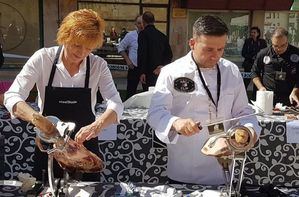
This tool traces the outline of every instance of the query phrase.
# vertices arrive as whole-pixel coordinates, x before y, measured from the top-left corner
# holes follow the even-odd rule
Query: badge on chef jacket
[[[174,80],[174,89],[181,92],[191,92],[195,90],[195,85],[194,81],[186,77],[180,77]]]
[[[209,135],[211,135],[209,136],[213,135],[224,132],[224,127],[223,123],[215,123],[217,124],[212,124],[208,126]]]
[[[264,56],[263,61],[263,63],[268,64],[270,63],[271,59],[269,56]]]
[[[286,72],[278,71],[276,71],[275,74],[275,79],[280,81],[284,81],[286,78]]]
[[[209,133],[210,136],[224,132],[224,129],[223,118],[219,118],[219,116],[217,119],[209,120],[207,121],[208,125],[208,129]]]
[[[299,61],[299,55],[295,54],[293,54],[290,56],[290,60],[295,63],[298,63]]]

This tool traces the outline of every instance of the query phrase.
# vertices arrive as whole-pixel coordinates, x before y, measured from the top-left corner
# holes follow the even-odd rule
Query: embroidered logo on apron
[[[60,100],[59,103],[64,104],[76,104],[77,102],[78,101],[74,101],[66,100],[64,101]]]

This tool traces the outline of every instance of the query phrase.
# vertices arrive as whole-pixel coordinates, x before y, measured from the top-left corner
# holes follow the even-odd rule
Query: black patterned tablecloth
[[[247,158],[245,167],[244,178],[245,182],[249,184],[257,184],[261,185],[269,183],[272,183],[276,185],[295,186],[299,187],[299,143],[287,143],[286,133],[287,131],[286,127],[286,123],[283,118],[274,116],[259,118],[259,123],[262,128],[261,134],[258,142],[253,149],[250,150],[247,154]]]
[[[139,182],[157,184],[167,182],[166,171],[167,153],[166,146],[154,137],[154,130],[145,122],[146,113],[146,109],[128,109],[124,111],[124,116],[117,128],[117,140],[103,141],[99,141],[99,148],[106,166],[99,178],[99,182]],[[286,122],[278,120],[268,120],[261,118],[259,122],[262,128],[260,139],[253,149],[248,152],[245,168],[244,177],[244,183],[256,185],[261,185],[271,183],[278,185],[293,186],[299,186],[299,144],[290,144],[286,142]],[[4,166],[2,169],[1,179],[17,179],[18,172],[31,172],[33,167],[34,159],[33,155],[34,151],[34,139],[35,135],[31,124],[17,119],[11,120],[8,113],[5,108],[0,107],[0,130],[2,135],[4,135],[4,147],[0,147],[4,150],[4,160]]]

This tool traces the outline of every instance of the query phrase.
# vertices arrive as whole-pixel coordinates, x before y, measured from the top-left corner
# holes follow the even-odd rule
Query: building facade
[[[113,42],[109,39],[109,33],[112,27],[121,35],[122,28],[129,31],[134,29],[134,20],[137,15],[149,10],[155,14],[157,28],[168,35],[175,59],[179,58],[189,51],[188,40],[192,35],[192,25],[198,17],[206,14],[219,16],[226,22],[230,30],[228,41],[224,56],[239,65],[240,65],[243,59],[240,55],[244,40],[248,37],[250,26],[258,26],[262,31],[262,37],[269,41],[269,36],[274,29],[279,26],[286,27],[289,31],[290,35],[289,39],[292,44],[299,46],[299,0],[253,0],[249,1],[237,0],[211,0],[207,1],[199,0],[87,0],[0,0],[0,40],[5,56],[5,63],[2,69],[9,70],[19,70],[29,57],[38,49],[42,47],[47,47],[55,45],[56,33],[62,19],[71,11],[83,8],[88,8],[99,12],[106,22],[106,30],[105,28],[106,42],[102,49],[99,49],[95,52],[105,57],[108,61],[119,58],[115,52],[115,48],[120,38]],[[121,59],[117,63],[121,63]]]

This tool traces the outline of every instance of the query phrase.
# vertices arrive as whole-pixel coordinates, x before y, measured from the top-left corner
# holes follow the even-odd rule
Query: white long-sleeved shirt
[[[201,149],[209,137],[208,130],[205,126],[199,133],[192,136],[183,136],[171,131],[172,123],[179,118],[190,118],[197,122],[204,124],[217,120],[222,120],[254,113],[253,109],[248,105],[248,101],[242,77],[237,66],[231,62],[222,58],[218,62],[221,75],[221,85],[220,96],[218,104],[218,111],[216,114],[216,108],[209,98],[200,79],[198,71],[195,62],[191,59],[191,52],[185,56],[168,65],[163,67],[157,81],[148,114],[147,120],[150,126],[154,128],[157,136],[162,141],[167,143],[168,151],[168,156],[167,173],[169,178],[182,182],[212,185],[224,184],[223,172],[215,157],[206,156],[201,153]],[[217,101],[217,68],[213,69],[201,69],[205,81],[212,95],[214,101]],[[180,77],[186,77],[195,82],[195,90],[191,92],[183,92],[179,91],[174,88],[174,80]],[[253,127],[259,136],[260,130],[256,116],[251,116],[239,120],[241,125]],[[227,122],[224,126],[226,131],[234,124]]]
[[[4,103],[9,112],[12,114],[12,107],[18,102],[26,100],[32,88],[36,85],[38,92],[38,105],[42,114],[45,97],[45,89],[48,83],[52,66],[58,47],[52,47],[50,48],[43,48],[35,52],[26,63],[20,73],[19,73],[11,86],[4,96]],[[95,114],[95,105],[97,101],[97,92],[99,89],[103,99],[107,101],[107,109],[110,109],[116,112],[118,121],[120,120],[123,110],[123,105],[121,99],[113,81],[112,76],[105,60],[98,56],[91,54],[89,55],[90,61],[90,71],[89,88],[91,88],[91,107],[94,114]],[[57,66],[52,85],[54,87],[84,87],[86,71],[86,57],[82,62],[78,73],[73,76],[70,75],[64,66],[62,60],[62,51],[59,58],[56,66]]]
[[[135,67],[136,65],[137,67],[137,59],[138,41],[138,34],[137,30],[135,30],[126,34],[126,35],[122,41],[120,43],[117,48],[119,53],[122,51],[128,51],[128,56],[130,60],[131,60]]]

